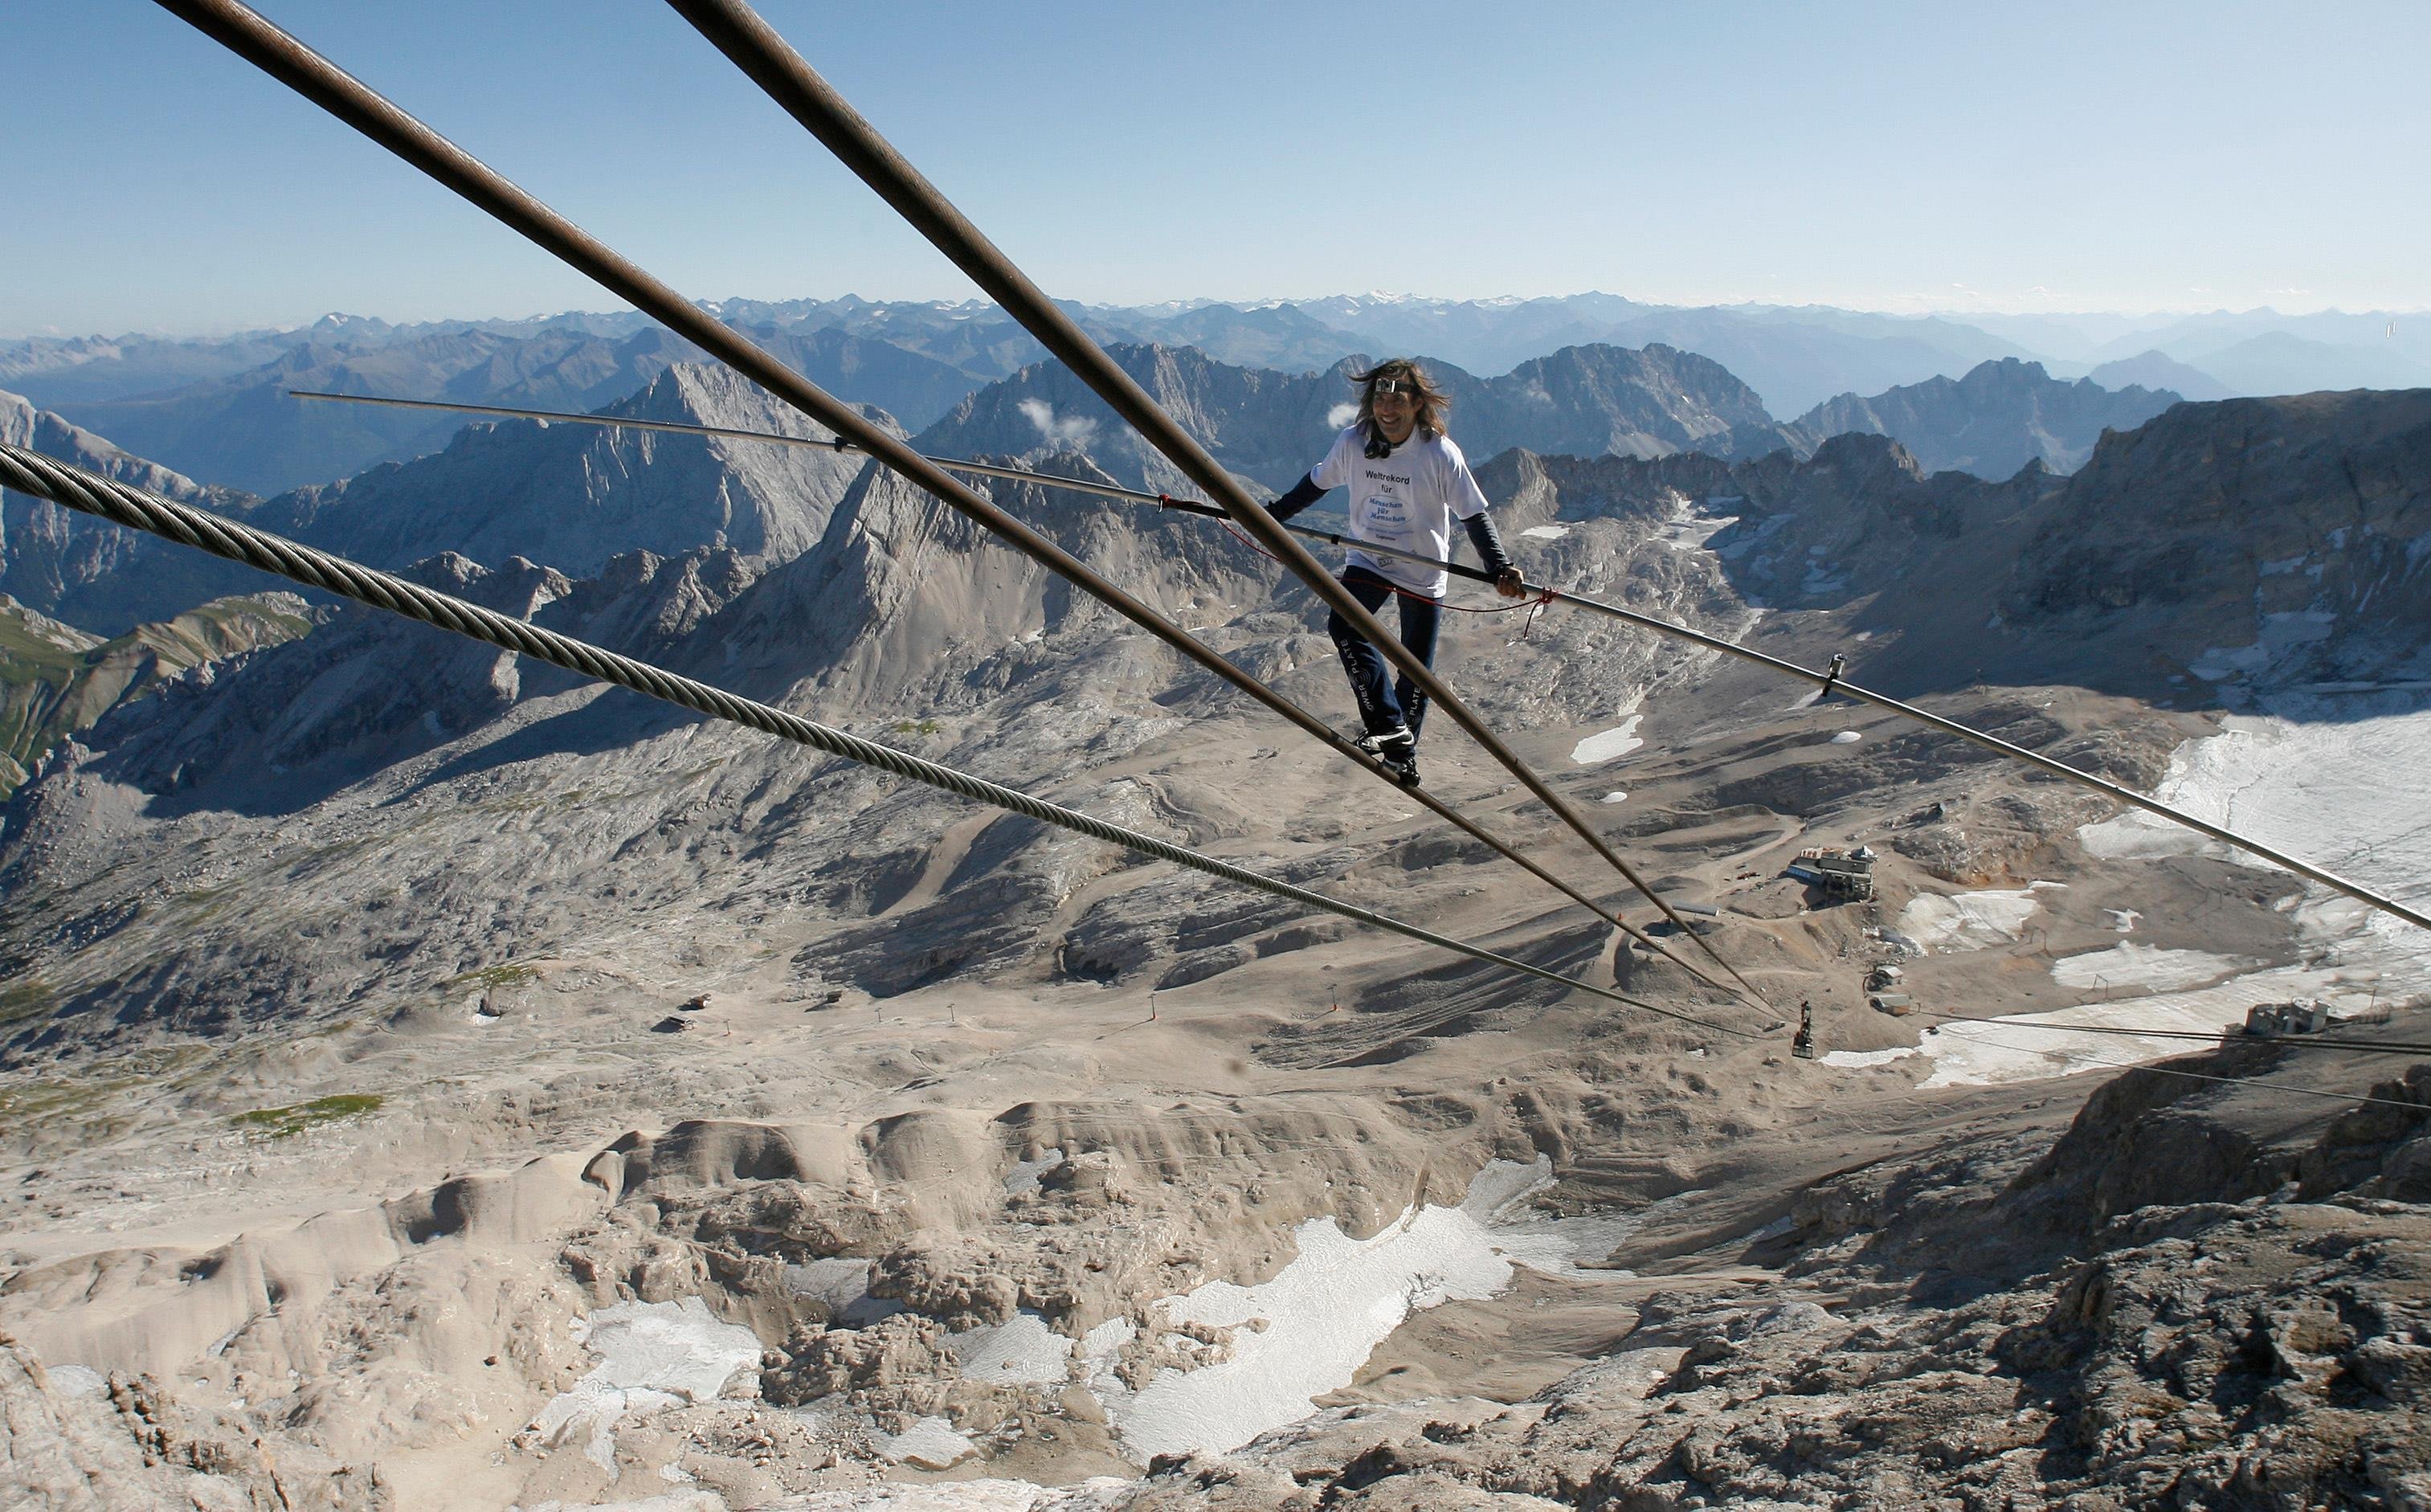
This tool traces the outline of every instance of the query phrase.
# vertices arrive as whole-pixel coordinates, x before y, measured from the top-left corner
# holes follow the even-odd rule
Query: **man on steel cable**
[[[1507,556],[1487,511],[1488,505],[1461,451],[1446,432],[1449,401],[1414,360],[1396,358],[1351,377],[1361,390],[1357,421],[1339,434],[1324,459],[1291,490],[1267,507],[1277,520],[1287,520],[1333,488],[1349,487],[1349,536],[1449,562],[1451,554],[1451,520],[1458,516],[1499,593],[1515,598],[1523,593],[1521,575]],[[1336,612],[1328,626],[1357,699],[1365,732],[1353,744],[1388,766],[1406,786],[1419,782],[1415,751],[1426,710],[1426,697],[1405,674],[1396,684],[1382,652]],[[1401,643],[1431,667],[1449,573],[1350,546],[1341,583],[1366,610],[1377,612],[1388,596],[1399,596]]]

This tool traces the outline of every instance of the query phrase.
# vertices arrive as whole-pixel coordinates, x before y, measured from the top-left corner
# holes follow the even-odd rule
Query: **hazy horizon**
[[[1584,288],[1565,294],[1531,295],[1446,295],[1369,291],[1249,297],[1194,295],[1123,302],[1080,298],[1076,302],[1100,309],[1141,309],[1229,306],[1245,310],[1340,298],[1378,298],[1431,304],[1505,304],[1599,296],[1624,298],[1640,305],[1682,309],[1735,309],[1824,310],[1901,319],[1999,320],[2013,316],[2155,321],[2203,317],[2272,315],[2291,319],[2321,315],[2408,317],[2431,314],[2431,305],[2402,307],[2180,306],[2137,310],[2112,308],[2011,310],[1951,307],[1886,309],[1819,301],[1746,298],[1688,304]],[[150,337],[176,341],[210,341],[253,332],[293,332],[330,318],[378,320],[394,328],[451,322],[528,322],[563,317],[630,312],[630,307],[612,300],[588,306],[402,316],[366,309],[326,309],[308,315],[203,325],[105,325],[83,328],[0,328],[1,340]],[[879,298],[847,290],[833,294],[735,294],[704,297],[712,305],[746,300],[753,303],[831,302],[859,297],[871,304],[991,305],[981,294]]]

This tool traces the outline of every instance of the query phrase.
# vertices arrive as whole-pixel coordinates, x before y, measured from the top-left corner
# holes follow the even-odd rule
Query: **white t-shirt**
[[[1419,428],[1383,459],[1367,458],[1364,428],[1356,424],[1343,430],[1311,476],[1320,489],[1348,488],[1350,536],[1450,562],[1452,554],[1452,518],[1467,519],[1485,511],[1489,506],[1457,445],[1447,436],[1429,437]],[[1450,574],[1394,558],[1374,556],[1351,546],[1347,553],[1348,565],[1365,567],[1409,590],[1440,598],[1448,592]]]

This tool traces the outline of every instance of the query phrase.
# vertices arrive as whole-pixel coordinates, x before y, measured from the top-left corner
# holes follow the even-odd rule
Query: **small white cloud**
[[[1098,426],[1095,420],[1085,417],[1073,417],[1058,421],[1050,404],[1042,399],[1029,398],[1019,401],[1017,409],[1038,430],[1043,440],[1049,445],[1072,450],[1085,450],[1095,435]]]
[[[1333,407],[1328,412],[1326,423],[1328,428],[1339,430],[1350,425],[1358,417],[1359,408],[1355,402],[1345,401]]]

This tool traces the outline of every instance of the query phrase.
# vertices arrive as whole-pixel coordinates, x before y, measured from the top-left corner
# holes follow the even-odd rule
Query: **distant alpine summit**
[[[1864,398],[1846,393],[1802,415],[1797,427],[1818,440],[1845,433],[1889,435],[1899,440],[1927,472],[1957,469],[1994,479],[2006,478],[2030,462],[2067,474],[2082,466],[2105,429],[2132,429],[2182,399],[2176,393],[2132,386],[2115,393],[2087,378],[2069,383],[2051,378],[2039,363],[2005,359],[1981,364],[1960,378],[1936,378]]]

